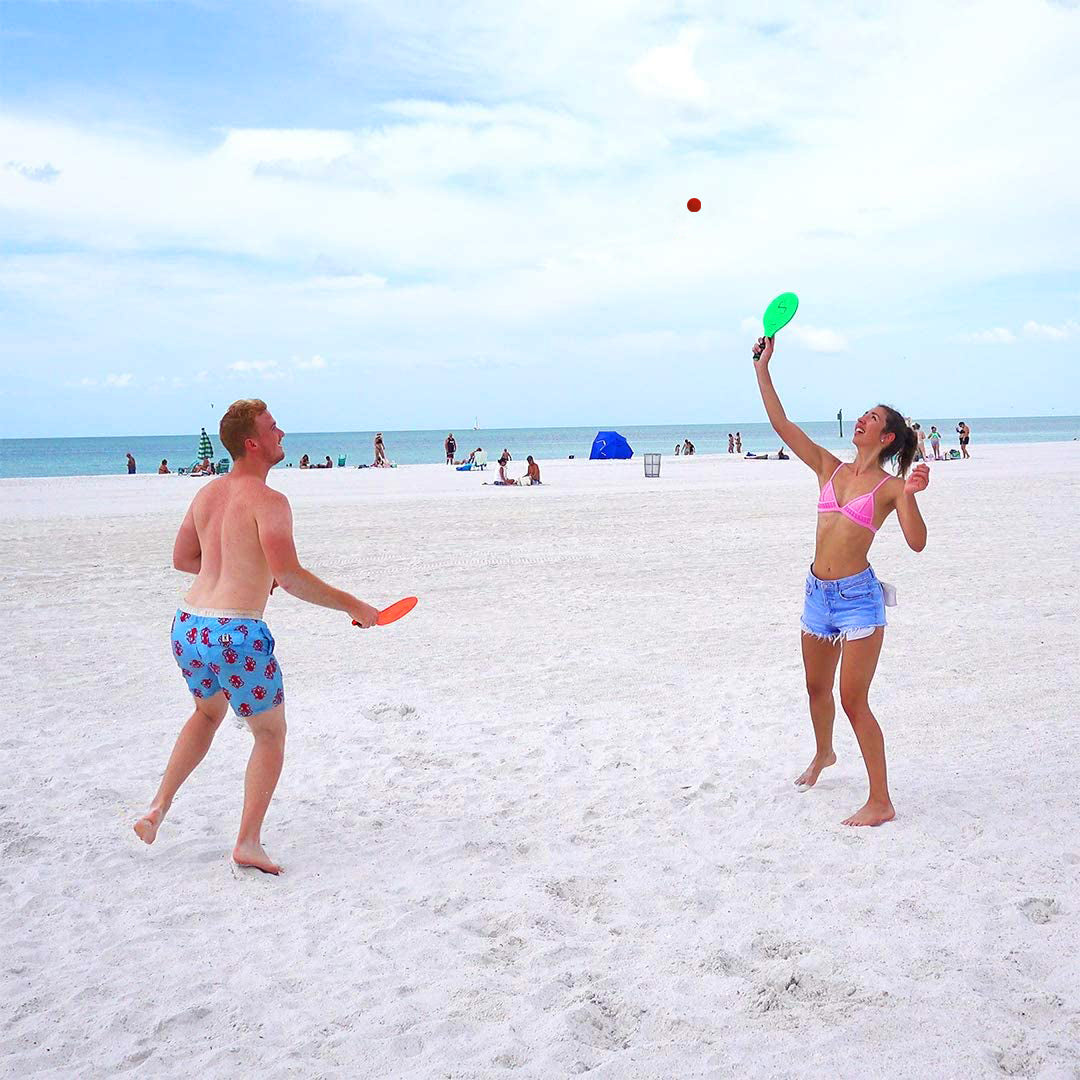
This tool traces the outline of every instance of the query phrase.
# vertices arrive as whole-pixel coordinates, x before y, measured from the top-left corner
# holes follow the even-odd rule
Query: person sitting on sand
[[[159,475],[170,474],[170,468],[169,470],[167,459],[162,459],[160,466],[159,464],[158,473]]]
[[[211,475],[213,472],[213,467],[209,459],[205,458],[192,468],[190,475],[197,476]]]
[[[920,464],[909,474],[916,447],[916,436],[899,411],[881,404],[871,407],[855,422],[856,461],[848,464],[814,441],[787,417],[768,372],[775,346],[774,338],[762,337],[752,349],[760,393],[772,428],[815,473],[819,482],[814,559],[806,579],[802,621],[802,654],[816,749],[812,762],[794,783],[803,788],[813,787],[823,769],[833,764],[834,684],[838,665],[840,670],[841,704],[856,735],[869,780],[869,795],[864,805],[842,824],[854,826],[877,826],[896,817],[888,788],[884,738],[867,700],[884,640],[886,591],[868,562],[868,552],[879,530],[894,511],[907,544],[916,553],[926,548],[927,530],[915,498],[929,483],[929,467]],[[885,471],[884,465],[896,459],[897,475]]]
[[[192,697],[194,709],[178,736],[157,792],[147,812],[134,823],[134,832],[147,844],[153,844],[179,788],[206,755],[230,704],[236,716],[245,719],[255,739],[245,777],[243,811],[232,858],[237,865],[276,875],[283,868],[269,858],[261,843],[261,828],[282,768],[286,731],[282,673],[274,654],[274,639],[262,617],[268,597],[278,584],[297,599],[344,613],[364,629],[376,625],[378,609],[320,580],[299,563],[294,543],[292,513],[287,497],[266,485],[267,472],[284,458],[283,433],[261,399],[235,401],[222,418],[219,437],[235,462],[232,470],[199,489],[183,520],[173,548],[173,567],[196,576],[173,619],[171,649]]]
[[[299,463],[299,469],[308,469],[312,467],[309,459],[309,455],[305,453],[302,456]]]
[[[325,457],[325,461],[322,467],[329,469],[333,467],[332,458],[328,455]]]
[[[528,464],[527,476],[531,484],[537,485],[541,484],[539,465],[534,460],[532,455],[528,455],[526,460]]]

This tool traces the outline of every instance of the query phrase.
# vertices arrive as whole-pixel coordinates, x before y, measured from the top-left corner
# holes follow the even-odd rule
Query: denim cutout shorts
[[[835,644],[845,640],[855,640],[870,636],[877,627],[887,625],[883,587],[870,566],[861,573],[836,580],[818,579],[810,570],[805,581],[805,600],[801,624],[803,632]]]
[[[258,619],[197,616],[180,608],[175,614],[171,632],[171,644],[174,657],[192,695],[198,698],[208,698],[223,691],[237,717],[251,717],[283,703],[284,695],[281,669],[274,655],[274,640],[265,622]]]

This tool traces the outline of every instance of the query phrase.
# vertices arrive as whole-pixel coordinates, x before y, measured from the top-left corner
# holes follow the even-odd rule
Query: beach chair
[[[231,460],[227,456],[218,461],[215,467],[216,473],[219,475],[229,472],[231,465]]]
[[[487,452],[482,450],[476,453],[473,463],[473,467],[482,471],[486,470],[487,460]]]

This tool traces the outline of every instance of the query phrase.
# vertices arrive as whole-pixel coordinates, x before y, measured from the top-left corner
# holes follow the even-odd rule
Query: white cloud
[[[836,353],[845,351],[848,346],[847,339],[837,331],[827,328],[822,328],[804,324],[796,324],[792,323],[781,332],[785,335],[791,337],[800,344],[814,352],[829,353]]]
[[[630,79],[641,94],[648,96],[653,96],[681,101],[699,102],[705,97],[707,86],[696,71],[694,65],[694,53],[703,35],[701,29],[685,28],[679,33],[676,45],[655,47],[630,68]]]
[[[261,373],[266,373],[273,372],[278,366],[277,361],[254,361],[240,360],[229,365],[230,370],[240,373],[256,372]]]
[[[6,168],[33,182],[42,183],[52,183],[61,173],[49,162],[36,166],[17,161],[7,161]]]
[[[111,373],[105,377],[104,386],[121,388],[131,385],[133,378],[132,373],[115,374]]]
[[[297,361],[296,367],[301,370],[321,370],[327,368],[327,363],[325,359],[318,355],[313,355],[310,359],[306,360],[301,359]]]
[[[973,344],[997,344],[1010,345],[1016,343],[1017,339],[1015,334],[1007,328],[1001,327],[996,327],[984,330],[958,334],[953,336],[950,340],[960,343]]]
[[[1023,331],[1026,336],[1035,339],[1053,341],[1066,341],[1080,333],[1080,324],[1072,320],[1068,320],[1063,324],[1057,326],[1038,323],[1030,320],[1024,324]]]

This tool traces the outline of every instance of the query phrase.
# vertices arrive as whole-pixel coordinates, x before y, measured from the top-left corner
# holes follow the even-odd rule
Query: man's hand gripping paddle
[[[409,613],[417,604],[418,598],[414,596],[404,598],[380,611],[376,622],[376,626],[385,626],[397,621]],[[353,620],[354,627],[361,624]]]

